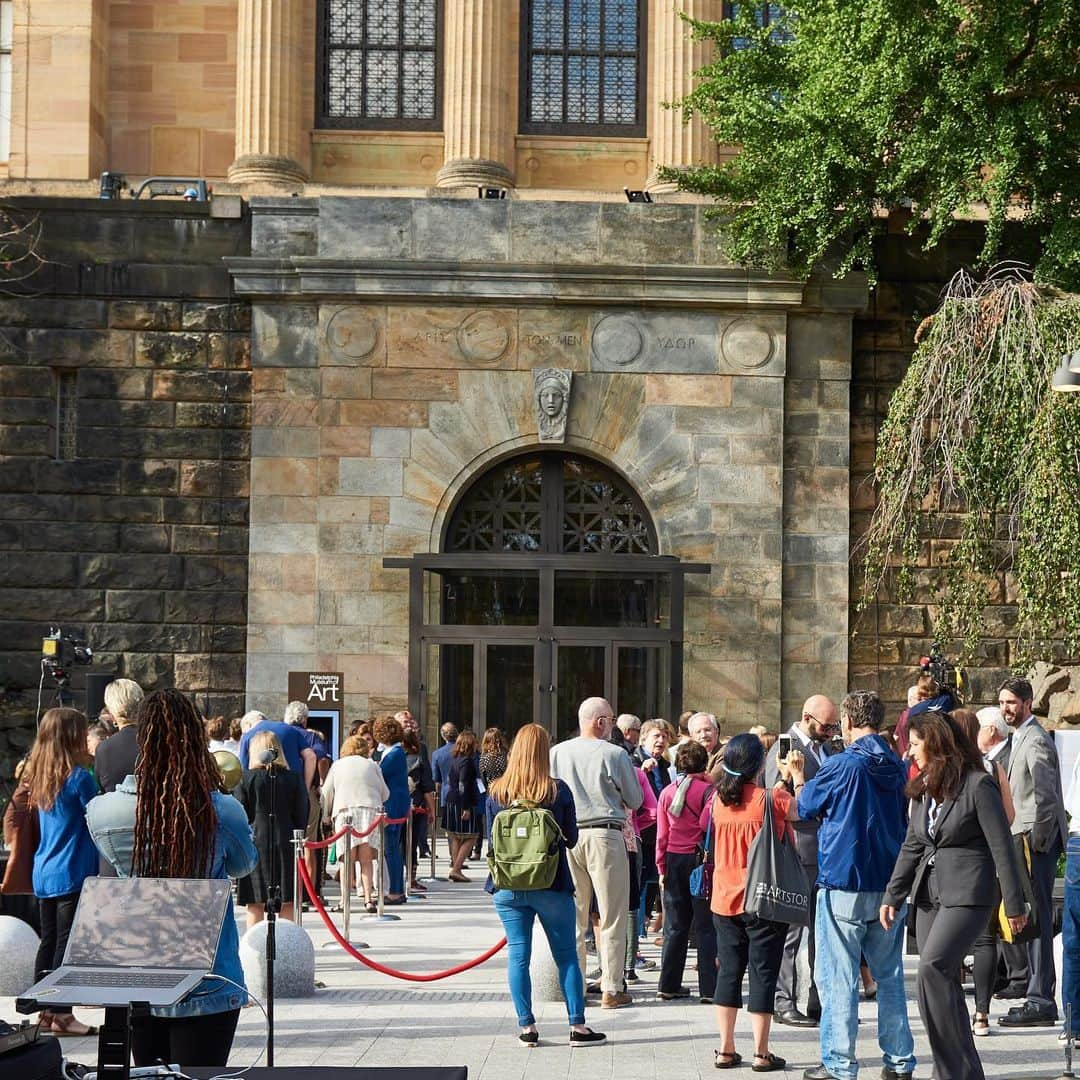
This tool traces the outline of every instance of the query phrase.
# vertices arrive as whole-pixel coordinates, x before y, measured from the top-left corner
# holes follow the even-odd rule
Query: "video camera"
[[[942,689],[950,691],[956,699],[958,706],[963,701],[966,679],[964,669],[949,662],[937,641],[932,644],[930,656],[920,657],[920,667],[922,672],[930,675]]]
[[[66,634],[59,626],[51,626],[49,634],[42,639],[42,668],[60,687],[66,686],[70,681],[71,674],[70,669],[73,665],[90,665],[93,660],[93,652],[85,639],[75,634]]]

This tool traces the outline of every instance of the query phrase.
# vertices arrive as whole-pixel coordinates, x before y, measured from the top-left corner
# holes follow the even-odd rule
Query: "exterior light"
[[[650,203],[653,201],[649,192],[641,190],[635,190],[624,187],[624,193],[628,202],[633,203]]]
[[[1080,369],[1080,351],[1069,354],[1065,354],[1062,358],[1061,364],[1053,376],[1052,383],[1053,390],[1065,393],[1080,392],[1080,370],[1074,371],[1073,364]]]

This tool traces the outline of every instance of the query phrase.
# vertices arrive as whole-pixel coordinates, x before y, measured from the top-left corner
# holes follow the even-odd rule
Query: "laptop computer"
[[[114,879],[90,878],[84,882],[62,965],[26,990],[17,1004],[40,1008],[53,1005],[105,1007],[140,1002],[155,1007],[175,1004],[195,987],[212,968],[222,925],[232,896],[228,880],[141,878]]]

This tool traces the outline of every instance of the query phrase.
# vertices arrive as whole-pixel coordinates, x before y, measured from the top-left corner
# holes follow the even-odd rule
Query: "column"
[[[301,136],[302,0],[238,0],[236,137],[236,159],[229,169],[228,180],[239,183],[303,183],[307,176],[298,162]]]
[[[443,111],[446,161],[435,178],[438,187],[473,185],[513,188],[514,146],[516,111],[517,5],[509,0],[447,0],[445,7],[444,58],[445,68]]]
[[[690,27],[678,16],[681,11],[691,18],[704,21],[720,21],[723,16],[723,0],[649,0],[648,97],[649,173],[645,188],[651,191],[675,191],[676,185],[659,181],[657,175],[660,166],[681,167],[716,163],[719,158],[719,148],[707,126],[696,115],[686,124],[681,110],[668,108],[664,104],[682,100],[694,87],[693,73],[713,60],[712,43],[692,40]]]

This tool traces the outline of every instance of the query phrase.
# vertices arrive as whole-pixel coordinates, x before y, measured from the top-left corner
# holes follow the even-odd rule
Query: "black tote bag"
[[[809,922],[810,885],[806,873],[793,845],[789,840],[789,829],[785,826],[783,839],[777,838],[773,820],[773,801],[770,792],[765,792],[763,824],[749,849],[744,910],[766,920],[782,923],[806,926]]]

